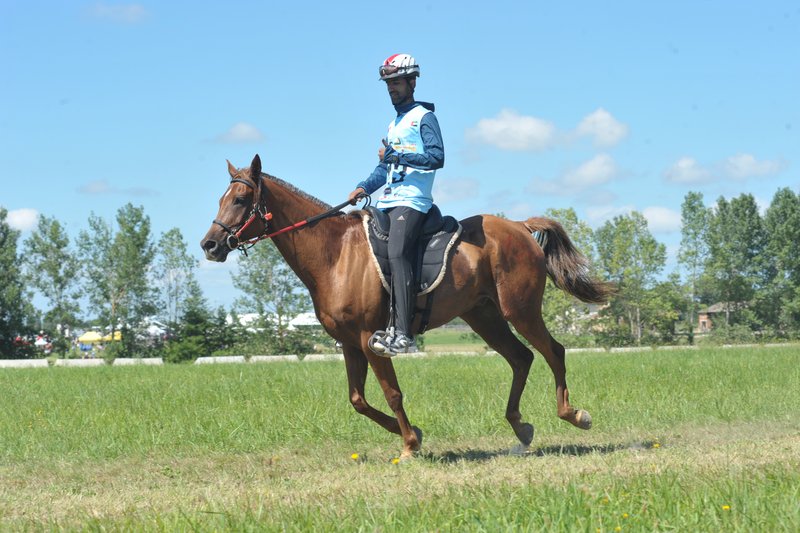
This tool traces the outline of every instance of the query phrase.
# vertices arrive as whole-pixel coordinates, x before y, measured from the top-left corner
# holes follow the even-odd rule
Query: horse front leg
[[[390,416],[371,406],[367,401],[365,395],[365,385],[368,369],[368,362],[362,349],[346,345],[342,345],[348,381],[350,401],[356,412],[369,418],[388,431],[397,434],[401,434],[400,426],[396,418]]]
[[[422,441],[422,431],[418,428],[411,425],[403,407],[403,397],[391,359],[374,355],[369,349],[367,343],[371,333],[365,332],[362,336],[362,348],[377,379],[383,392],[388,405],[395,416],[394,421],[399,431],[395,430],[395,434],[399,432],[403,439],[403,450],[400,456],[401,460],[407,459],[420,449]]]

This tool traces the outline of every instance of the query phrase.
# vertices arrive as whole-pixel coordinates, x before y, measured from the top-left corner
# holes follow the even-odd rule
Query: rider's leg
[[[390,222],[388,245],[388,257],[392,278],[396,332],[412,337],[410,320],[412,314],[416,291],[414,286],[413,265],[418,240],[426,214],[408,207],[395,207],[388,211]]]

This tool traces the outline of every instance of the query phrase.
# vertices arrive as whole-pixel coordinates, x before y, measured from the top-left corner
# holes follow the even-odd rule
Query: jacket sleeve
[[[444,167],[444,149],[442,137],[438,121],[433,112],[425,114],[421,120],[420,125],[420,133],[423,141],[424,153],[399,153],[399,165],[406,165],[423,170],[435,170]]]
[[[368,194],[372,194],[374,192],[380,187],[386,183],[388,168],[385,163],[380,162],[367,179],[357,184],[356,188],[363,188]]]

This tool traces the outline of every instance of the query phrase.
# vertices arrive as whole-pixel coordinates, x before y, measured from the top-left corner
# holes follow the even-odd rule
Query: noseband
[[[252,208],[246,220],[235,229],[216,219],[212,223],[219,225],[228,235],[225,242],[229,249],[232,251],[238,248],[246,253],[246,246],[250,241],[241,242],[240,236],[255,220],[260,219],[264,225],[264,231],[263,235],[266,235],[269,221],[272,219],[272,214],[268,212],[265,202],[263,202],[263,188],[261,188],[259,197],[257,200],[254,195]],[[249,181],[239,178],[233,178],[229,183],[242,183],[255,191],[255,185]],[[261,239],[261,236],[252,239],[254,243]]]

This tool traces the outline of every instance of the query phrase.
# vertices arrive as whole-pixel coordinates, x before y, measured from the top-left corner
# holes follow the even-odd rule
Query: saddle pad
[[[428,294],[440,284],[445,274],[447,265],[447,259],[451,250],[461,234],[462,228],[461,224],[452,217],[445,217],[443,229],[433,235],[425,236],[420,239],[416,262],[413,267],[418,295]],[[374,224],[371,224],[372,217],[366,212],[362,219],[364,229],[369,242],[373,261],[384,289],[389,293],[391,285],[391,278],[388,259],[388,240],[386,236],[375,232]]]

